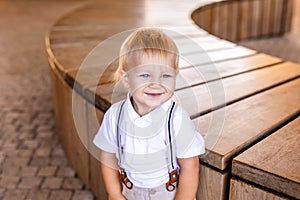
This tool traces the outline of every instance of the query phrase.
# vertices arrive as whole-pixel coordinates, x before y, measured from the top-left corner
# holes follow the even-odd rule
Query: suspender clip
[[[120,178],[121,180],[125,185],[128,189],[132,189],[133,185],[132,183],[127,176],[126,172],[124,170],[120,170]]]
[[[174,191],[176,187],[175,183],[178,181],[179,177],[178,170],[176,169],[171,172],[169,172],[169,180],[166,184],[166,188],[169,192]]]

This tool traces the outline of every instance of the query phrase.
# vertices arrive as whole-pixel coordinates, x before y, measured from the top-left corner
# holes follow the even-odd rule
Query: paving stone
[[[64,166],[68,166],[68,162],[65,156],[55,156],[57,157],[53,157],[51,160],[51,165]]]
[[[49,177],[48,179],[47,177],[42,185],[42,188],[47,189],[60,189],[63,181],[63,179],[58,177]]]
[[[18,188],[23,189],[27,189],[38,188],[40,185],[42,181],[42,178],[40,177],[22,177],[22,179],[19,185],[18,184]]]
[[[36,149],[39,145],[39,141],[32,139],[26,139],[24,140],[23,140],[21,145],[20,148],[31,149]]]
[[[34,156],[31,161],[30,164],[30,166],[36,166],[40,167],[44,166],[48,166],[51,161],[49,157],[39,156]]]
[[[68,177],[64,179],[63,185],[63,189],[81,189],[83,188],[83,184],[82,181],[77,178],[69,177]]]
[[[61,146],[62,145],[57,145],[56,148],[54,148],[51,155],[54,157],[59,156],[65,156],[65,153]]]
[[[39,139],[52,139],[54,134],[53,131],[40,131],[38,132],[37,133],[36,138]]]
[[[51,195],[49,199],[50,200],[70,200],[72,196],[72,192],[71,191],[63,190],[53,190],[51,191]]]
[[[18,134],[18,138],[21,140],[26,139],[32,139],[34,136],[33,132],[29,132],[25,131],[27,132],[22,132]]]
[[[18,183],[20,179],[20,177],[17,177],[9,176],[7,177],[1,177],[0,180],[0,188],[13,189],[15,189],[16,188]]]
[[[7,190],[5,193],[3,200],[21,200],[25,199],[25,198],[27,194],[27,190]]]
[[[16,150],[17,154],[18,155],[22,157],[25,156],[23,157],[28,157],[32,155],[33,154],[33,150],[29,149],[22,149],[18,148],[20,149]]]
[[[95,198],[93,194],[92,195],[91,191],[85,190],[77,190],[76,192],[75,190],[74,196],[73,194],[72,200],[94,200]]]
[[[25,156],[21,157],[16,155],[17,156],[6,157],[5,162],[4,160],[5,164],[5,165],[9,165],[14,166],[12,165],[21,166],[25,166],[29,163],[30,159],[30,157],[29,156]]]
[[[62,166],[60,167],[59,168],[59,169],[57,173],[57,176],[66,177],[74,177],[76,173],[75,172],[73,168],[69,166]]]
[[[50,194],[50,190],[44,189],[33,189],[35,190],[30,190],[30,191],[27,196],[26,199],[27,200],[47,200],[49,198]]]
[[[24,166],[22,167],[21,168],[21,172],[20,176],[24,177],[28,176],[26,177],[30,177],[31,175],[31,177],[36,175],[37,171],[38,171],[38,167],[31,166],[27,167],[29,166]]]
[[[48,156],[46,157],[50,156],[52,149],[53,148],[46,147],[42,147],[44,148],[40,148],[36,149],[35,154],[35,156]]]
[[[0,199],[3,199],[4,197],[5,189],[4,188],[0,188]]]
[[[41,167],[38,173],[38,176],[54,176],[57,170],[57,166],[47,166],[45,167]]]
[[[22,167],[18,166],[4,165],[2,168],[2,175],[6,177],[11,176],[20,176],[20,168]]]

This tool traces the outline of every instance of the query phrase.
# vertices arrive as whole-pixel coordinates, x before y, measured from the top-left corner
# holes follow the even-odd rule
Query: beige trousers
[[[172,200],[175,198],[176,192],[176,188],[174,191],[170,192],[166,190],[165,184],[162,185],[155,188],[141,188],[134,186],[130,191],[123,183],[123,192],[122,190],[123,195],[128,199],[126,200]]]

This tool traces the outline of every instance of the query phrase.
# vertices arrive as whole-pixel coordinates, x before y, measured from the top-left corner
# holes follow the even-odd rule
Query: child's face
[[[175,89],[176,77],[176,71],[174,68],[174,59],[168,58],[164,58],[160,55],[148,55],[143,57],[137,61],[130,63],[133,64],[129,66],[125,76],[133,99],[133,105],[136,111],[141,115],[146,114],[168,100],[172,97]]]

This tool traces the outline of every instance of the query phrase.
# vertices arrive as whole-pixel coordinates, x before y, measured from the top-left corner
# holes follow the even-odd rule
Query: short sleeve
[[[114,153],[117,151],[117,140],[115,130],[116,125],[113,124],[117,120],[113,119],[114,117],[114,115],[112,109],[110,108],[105,114],[101,125],[95,137],[94,138],[93,142],[96,146],[102,150],[107,152]]]
[[[178,107],[179,111],[178,110],[175,117],[174,115],[174,125],[176,140],[175,138],[176,144],[176,150],[177,158],[187,158],[191,157],[198,156],[205,153],[205,143],[203,138],[200,133],[197,132],[194,125],[189,116],[189,114],[180,107]]]

